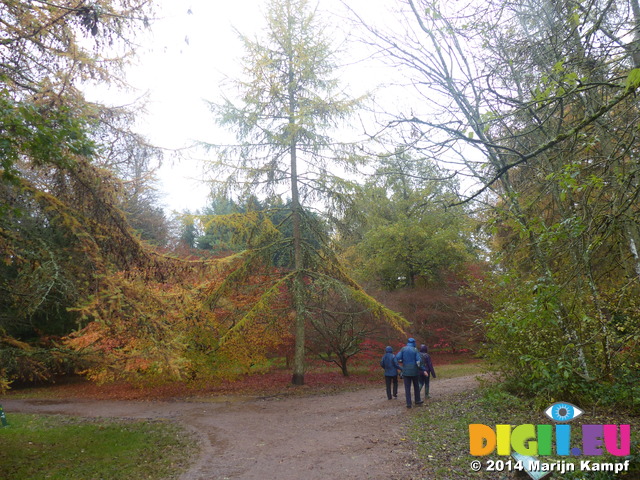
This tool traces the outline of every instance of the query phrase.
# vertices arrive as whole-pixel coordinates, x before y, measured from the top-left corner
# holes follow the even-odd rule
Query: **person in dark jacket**
[[[420,349],[421,365],[421,374],[419,378],[419,390],[421,390],[424,384],[425,390],[424,399],[429,398],[430,380],[431,377],[436,378],[436,374],[434,369],[430,355],[428,353],[428,347],[423,344]]]
[[[392,398],[392,393],[391,386],[393,383],[393,398],[397,398],[398,386],[398,371],[400,368],[396,359],[393,353],[393,350],[391,346],[387,346],[384,354],[380,362],[380,366],[384,369],[385,383],[387,396],[390,401]]]
[[[420,356],[413,338],[409,338],[406,346],[402,348],[395,358],[401,366],[404,383],[407,407],[408,408],[412,408],[411,397],[411,385],[413,385],[415,400],[415,404],[420,406],[423,402],[420,398],[419,379],[420,373]]]

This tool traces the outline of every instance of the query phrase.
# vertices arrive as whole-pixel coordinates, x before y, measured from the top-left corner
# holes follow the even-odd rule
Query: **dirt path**
[[[58,414],[92,417],[110,417],[144,419],[170,419],[187,427],[200,438],[201,450],[189,469],[179,479],[186,480],[257,479],[263,480],[375,479],[386,480],[414,478],[406,473],[413,467],[411,448],[405,437],[406,420],[419,409],[405,409],[402,386],[397,400],[387,400],[382,386],[378,388],[329,395],[285,398],[240,398],[222,397],[192,401],[126,401],[3,399],[2,403],[6,412]],[[432,381],[432,401],[477,387],[475,376]]]

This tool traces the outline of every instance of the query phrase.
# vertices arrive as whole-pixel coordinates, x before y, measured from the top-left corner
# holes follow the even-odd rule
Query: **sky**
[[[225,75],[231,75],[237,68],[237,58],[242,52],[232,27],[254,30],[258,28],[259,17],[246,8],[246,2],[215,2],[201,0],[189,2],[164,1],[150,32],[145,35],[143,45],[138,52],[139,57],[127,74],[127,80],[135,89],[136,95],[146,95],[146,113],[139,118],[137,129],[155,145],[165,149],[163,164],[158,173],[163,200],[167,211],[197,210],[205,204],[209,188],[203,181],[201,160],[205,157],[203,152],[187,148],[197,141],[211,140],[225,133],[217,130],[214,120],[204,100],[215,100],[219,94],[220,85]],[[179,150],[179,155],[174,154],[174,150]]]
[[[224,76],[236,78],[240,73],[239,64],[243,51],[235,29],[250,37],[259,33],[264,24],[263,13],[264,0],[255,0],[240,2],[214,2],[210,0],[193,0],[189,2],[162,0],[160,9],[150,31],[140,38],[142,46],[138,51],[138,60],[128,71],[127,80],[134,89],[131,96],[147,96],[146,113],[139,118],[137,129],[155,145],[166,150],[163,165],[158,172],[161,194],[165,208],[169,212],[201,209],[206,203],[209,188],[203,180],[201,161],[207,157],[204,151],[185,148],[197,141],[218,141],[222,138],[229,138],[229,133],[218,128],[205,100],[215,101],[220,98]],[[369,88],[376,77],[362,65],[361,73],[352,68],[352,82],[364,84],[362,88]],[[318,0],[320,11],[345,12],[340,0]],[[348,5],[354,9],[365,5],[369,12],[376,1],[351,0]],[[180,148],[179,159],[171,152]]]

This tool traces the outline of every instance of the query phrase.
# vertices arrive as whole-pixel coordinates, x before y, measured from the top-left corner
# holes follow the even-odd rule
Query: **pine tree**
[[[214,146],[220,155],[214,167],[217,178],[222,178],[221,171],[227,174],[219,189],[225,193],[235,190],[241,193],[286,194],[290,199],[288,205],[292,236],[279,241],[278,248],[291,248],[292,265],[286,276],[295,318],[295,348],[292,383],[299,385],[304,383],[305,327],[307,317],[306,302],[313,278],[322,270],[336,281],[364,294],[359,287],[342,273],[329,251],[312,247],[304,238],[305,225],[312,224],[305,212],[306,202],[322,198],[340,180],[328,170],[337,163],[348,166],[351,157],[337,150],[329,132],[357,108],[358,100],[347,97],[338,88],[334,51],[315,10],[311,9],[307,0],[271,1],[267,8],[265,38],[255,40],[241,34],[246,53],[243,64],[245,79],[233,83],[239,93],[239,99],[225,98],[222,103],[210,105],[220,124],[229,128],[236,134],[237,144],[232,146]],[[396,323],[403,321],[387,311]],[[242,276],[235,275],[236,282]],[[212,296],[219,297],[220,291]]]

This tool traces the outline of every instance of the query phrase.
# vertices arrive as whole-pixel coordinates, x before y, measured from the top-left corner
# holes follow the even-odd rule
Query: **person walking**
[[[416,346],[415,339],[409,338],[406,346],[402,348],[395,358],[401,366],[404,383],[407,408],[412,408],[411,387],[413,385],[415,401],[415,405],[419,405],[423,403],[420,397],[419,381],[420,371],[420,356]]]
[[[430,355],[428,353],[428,347],[423,344],[420,349],[421,365],[421,373],[419,379],[419,390],[421,390],[424,384],[425,388],[424,399],[429,398],[430,382],[430,377],[436,378],[436,374],[434,369]]]
[[[398,371],[400,368],[398,363],[393,353],[393,349],[390,345],[385,348],[385,353],[380,361],[380,365],[384,370],[386,393],[389,400],[392,400],[392,392],[391,387],[393,384],[393,398],[397,398],[398,386]]]

